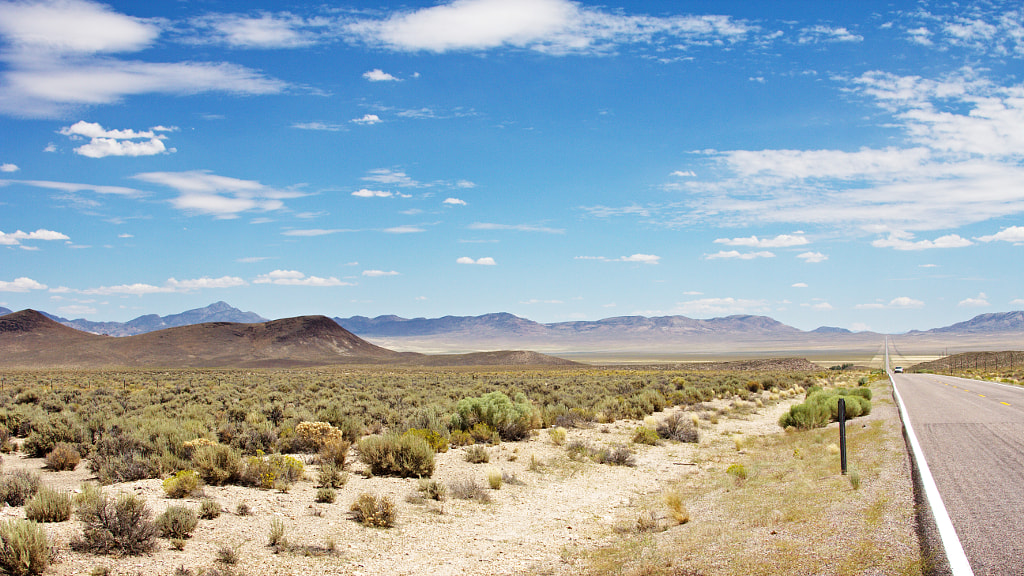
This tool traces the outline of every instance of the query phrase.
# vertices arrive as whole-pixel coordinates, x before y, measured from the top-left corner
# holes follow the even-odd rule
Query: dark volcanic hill
[[[325,316],[307,316],[256,323],[213,322],[165,329],[138,335],[118,338],[87,333],[63,325],[34,310],[25,310],[0,317],[0,367],[48,368],[61,367],[91,368],[108,367],[275,367],[323,365],[348,363],[422,365],[529,364],[533,365],[574,363],[529,352],[501,352],[473,355],[426,356],[421,354],[396,352],[372,344],[356,336]]]

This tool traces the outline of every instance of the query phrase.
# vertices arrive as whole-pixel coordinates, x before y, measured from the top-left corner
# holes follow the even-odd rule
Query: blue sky
[[[72,318],[124,321],[144,313],[170,314],[219,300],[273,318],[307,314],[427,317],[507,312],[544,322],[622,316],[765,314],[805,330],[825,325],[893,332],[942,326],[980,314],[1024,308],[1024,78],[1024,11],[1014,2],[634,2],[607,5],[563,0],[466,0],[398,4],[203,1],[97,2],[58,0],[0,3],[0,306],[40,309]]]

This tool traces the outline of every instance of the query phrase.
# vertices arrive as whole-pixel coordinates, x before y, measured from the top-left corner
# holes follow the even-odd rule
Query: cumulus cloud
[[[389,191],[385,191],[365,189],[361,189],[354,192],[352,192],[352,196],[360,197],[365,198],[375,198],[373,197],[386,198],[392,197],[395,195]]]
[[[680,314],[691,316],[715,316],[761,312],[766,312],[769,304],[763,300],[740,299],[728,297],[726,298],[705,298],[687,301],[677,304],[675,311]]]
[[[396,276],[401,274],[396,271],[370,270],[364,270],[362,273],[363,276],[371,277],[375,277]]]
[[[893,231],[884,239],[877,239],[872,242],[872,246],[883,248],[891,248],[903,251],[915,251],[931,249],[952,248],[964,247],[973,245],[973,242],[956,234],[945,235],[932,240],[925,240],[913,241],[914,236],[912,233],[901,231]]]
[[[342,281],[334,277],[325,278],[314,276],[307,276],[301,272],[293,270],[275,270],[269,273],[260,275],[252,282],[256,284],[268,284],[292,286],[328,287],[341,286],[351,286],[355,284]]]
[[[190,213],[210,215],[218,219],[234,219],[244,212],[263,212],[280,210],[285,207],[283,200],[301,197],[306,194],[297,191],[276,189],[254,181],[216,175],[206,171],[187,171],[185,172],[156,172],[136,174],[133,178],[143,181],[166,186],[178,190],[179,196],[170,200],[171,204],[177,209]]]
[[[828,260],[828,256],[822,253],[818,252],[805,252],[798,255],[797,258],[801,259],[807,263],[819,263]]]
[[[713,241],[719,243],[731,246],[741,246],[759,248],[777,248],[797,246],[808,244],[809,240],[801,234],[791,235],[783,234],[772,238],[766,238],[762,239],[754,236],[743,238],[720,238]]]
[[[731,43],[743,40],[754,28],[742,22],[717,15],[668,17],[633,16],[584,7],[568,0],[519,0],[515,2],[500,0],[455,0],[445,4],[409,11],[395,12],[382,19],[363,19],[349,23],[345,31],[353,38],[372,45],[380,45],[394,50],[442,52],[468,50],[487,50],[501,47],[524,48],[552,54],[602,52],[624,43],[655,43],[660,40],[678,49],[700,45]]]
[[[205,92],[221,92],[241,94],[264,94],[282,92],[288,84],[244,67],[227,63],[193,62],[157,62],[122,59],[121,54],[140,51],[154,44],[162,32],[160,21],[136,18],[119,13],[105,5],[85,0],[43,0],[34,2],[0,2],[0,34],[6,46],[2,55],[7,67],[0,75],[0,113],[25,117],[58,117],[77,107],[115,103],[128,96],[143,94],[193,94]]]
[[[372,82],[400,81],[398,78],[378,68],[365,72],[362,77]]]
[[[769,251],[763,251],[744,253],[734,250],[729,251],[720,251],[716,253],[707,255],[704,257],[708,260],[719,259],[730,259],[751,260],[761,258],[771,258],[775,257],[775,254]]]
[[[0,281],[0,292],[27,292],[31,290],[43,290],[47,289],[47,286],[32,279],[27,277],[20,277],[10,281]]]
[[[0,165],[0,172],[11,173],[15,172],[19,170],[18,166],[12,163],[4,163]]]
[[[10,233],[5,233],[0,230],[0,245],[15,246],[20,245],[22,241],[29,240],[54,241],[55,240],[70,240],[68,236],[59,232],[43,229],[38,229],[33,232],[24,232],[20,230]]]
[[[977,241],[984,242],[1003,241],[1013,243],[1017,245],[1024,245],[1024,227],[1018,226],[1013,226],[1006,228],[995,234],[976,238]]]
[[[444,199],[443,204],[449,205],[453,205],[464,206],[468,204],[460,199],[452,197]]]
[[[977,297],[962,299],[958,304],[959,307],[985,307],[990,306],[987,296],[983,291]]]
[[[366,114],[360,118],[352,119],[350,122],[357,124],[364,125],[372,125],[378,123],[382,121],[378,115],[374,114]]]
[[[495,260],[491,257],[482,257],[475,260],[470,257],[461,257],[456,260],[457,264],[478,265],[482,265],[491,266],[496,265]]]

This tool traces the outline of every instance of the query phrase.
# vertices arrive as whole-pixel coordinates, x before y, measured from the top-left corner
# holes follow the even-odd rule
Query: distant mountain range
[[[391,350],[424,353],[461,353],[508,349],[533,350],[556,354],[578,353],[607,354],[622,353],[635,355],[741,353],[865,350],[877,348],[884,336],[873,332],[854,332],[841,328],[823,326],[811,331],[803,331],[765,316],[739,315],[707,319],[694,319],[683,316],[646,317],[642,316],[613,317],[595,321],[540,323],[506,313],[494,313],[477,316],[447,316],[439,318],[404,318],[396,316],[333,318],[335,322],[355,335]],[[1005,349],[1024,339],[1024,311],[981,314],[967,321],[926,331],[913,331],[893,337],[894,341],[927,345],[935,349]],[[76,330],[113,336],[133,336],[170,328],[213,322],[252,324],[266,322],[265,318],[253,312],[243,312],[222,301],[206,307],[168,316],[146,315],[127,322],[94,322],[82,319],[70,320],[46,314],[52,319]]]

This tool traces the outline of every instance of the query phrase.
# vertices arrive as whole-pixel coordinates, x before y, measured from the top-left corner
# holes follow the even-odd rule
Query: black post
[[[847,475],[847,453],[846,449],[845,412],[845,401],[841,396],[838,400],[838,412],[839,420],[840,442],[841,464],[841,475]]]

